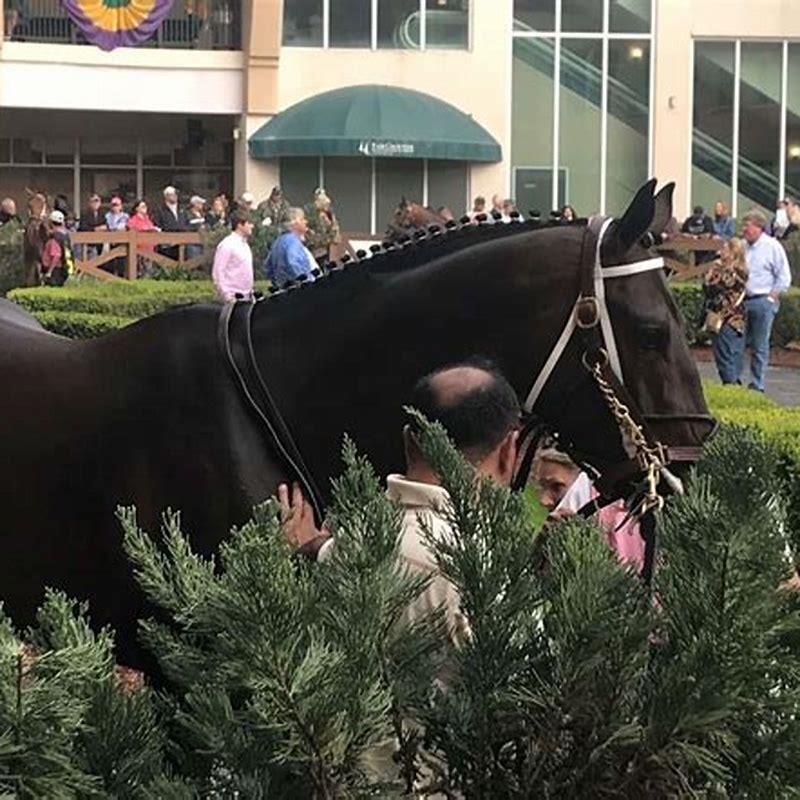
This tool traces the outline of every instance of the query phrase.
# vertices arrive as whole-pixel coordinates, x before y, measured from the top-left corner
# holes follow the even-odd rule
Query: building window
[[[733,175],[733,143],[735,48],[734,42],[696,42],[695,46],[693,99],[694,105],[694,121],[692,145],[692,161],[691,192],[694,205],[702,205],[707,211],[719,200],[730,207],[732,199],[731,190]]]
[[[606,207],[616,214],[624,211],[634,194],[649,177],[650,63],[650,44],[648,40],[611,40],[608,45],[608,97]]]
[[[285,0],[283,7],[283,44],[291,46],[321,47],[323,43],[323,0]]]
[[[283,23],[283,42],[285,46],[388,49],[467,49],[469,45],[469,22],[470,0],[284,0]]]
[[[468,208],[467,201],[468,184],[467,179],[467,169],[464,163],[456,161],[433,160],[427,162],[427,197],[428,205],[438,211],[447,208],[453,215],[458,220]]]
[[[233,119],[225,116],[156,118],[132,114],[97,114],[93,112],[65,112],[59,115],[56,126],[61,132],[56,136],[32,136],[30,131],[45,129],[48,112],[7,109],[0,120],[0,184],[23,207],[26,187],[42,190],[49,195],[64,194],[73,208],[80,210],[88,195],[97,192],[107,199],[113,194],[119,194],[126,204],[143,195],[152,203],[160,200],[163,188],[170,184],[178,188],[184,202],[194,193],[209,199],[222,190],[231,195],[233,187]],[[82,135],[87,130],[103,131],[105,135]],[[139,136],[125,136],[126,131],[137,131]]]
[[[621,212],[650,172],[651,152],[652,0],[514,0],[512,143],[512,189],[519,209],[544,212],[569,204],[581,215]]]
[[[514,0],[514,30],[527,31],[553,32],[555,28],[555,0]]]
[[[694,47],[694,111],[692,153],[692,202],[708,210],[718,200],[728,203],[732,214],[737,217],[755,205],[772,213],[780,196],[800,194],[800,52],[797,44],[786,42],[720,41],[696,41]]]
[[[402,198],[438,209],[447,208],[459,219],[467,207],[468,165],[460,161],[408,159],[339,157],[309,158],[281,158],[280,165],[281,186],[287,199],[292,205],[303,206],[312,201],[314,189],[322,184],[330,196],[342,230],[349,234],[382,235],[387,229]]]

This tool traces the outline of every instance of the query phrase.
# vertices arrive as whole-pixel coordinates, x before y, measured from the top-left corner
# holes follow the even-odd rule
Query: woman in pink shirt
[[[160,230],[153,222],[148,213],[148,207],[145,200],[139,199],[133,204],[130,217],[127,224],[128,230],[134,230],[140,232],[159,232]],[[154,245],[141,245],[139,249],[153,252],[155,249]]]
[[[573,515],[599,495],[588,476],[577,467],[565,453],[553,447],[543,447],[537,453],[533,463],[532,476],[539,488],[539,500],[553,518]],[[630,519],[623,501],[619,500],[598,511],[597,519],[609,545],[615,552],[620,562],[632,564],[640,572],[644,564],[644,544],[637,521]]]
[[[157,232],[161,230],[153,222],[149,216],[147,203],[142,198],[135,201],[131,209],[131,214],[128,220],[127,226],[128,230],[134,230],[138,232]],[[145,255],[139,255],[138,262],[138,270],[140,275],[147,272],[152,262]],[[142,244],[137,247],[138,252],[155,253],[155,246],[150,244]]]

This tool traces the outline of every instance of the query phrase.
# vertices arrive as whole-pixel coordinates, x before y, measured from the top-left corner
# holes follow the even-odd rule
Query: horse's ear
[[[655,200],[653,194],[657,183],[656,179],[651,179],[640,188],[632,202],[622,217],[615,226],[615,236],[621,246],[623,252],[627,250],[649,230],[655,214]]]
[[[655,204],[655,213],[649,230],[657,237],[663,233],[667,226],[673,215],[673,195],[675,187],[675,182],[670,182],[663,187],[655,196],[654,200]]]

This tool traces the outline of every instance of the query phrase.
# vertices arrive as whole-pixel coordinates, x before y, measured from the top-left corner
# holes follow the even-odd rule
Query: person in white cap
[[[205,211],[206,200],[195,193],[190,199],[188,208],[186,214],[187,227],[190,232],[199,234],[203,231],[207,230],[208,226]],[[185,249],[187,259],[192,259],[201,255],[203,251],[203,244],[188,244]]]
[[[255,196],[250,192],[245,190],[240,197],[237,203],[240,210],[249,213],[253,211],[255,206]]]
[[[50,228],[48,238],[42,253],[41,261],[42,265],[42,280],[44,284],[54,286],[62,286],[66,281],[69,275],[73,270],[73,261],[69,238],[65,225],[65,217],[62,211],[54,210],[49,215]]]

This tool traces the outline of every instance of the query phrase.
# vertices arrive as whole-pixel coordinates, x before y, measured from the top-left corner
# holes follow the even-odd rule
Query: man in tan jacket
[[[441,423],[459,451],[475,468],[477,475],[490,477],[504,485],[510,484],[517,455],[517,429],[520,413],[517,396],[505,378],[490,363],[470,362],[440,369],[422,378],[415,388],[409,403],[430,420]],[[403,431],[406,460],[406,475],[389,475],[387,479],[387,495],[403,507],[404,512],[400,556],[410,571],[433,573],[433,577],[424,593],[408,608],[412,619],[439,607],[443,607],[451,641],[457,646],[468,633],[468,626],[460,608],[460,598],[455,588],[437,572],[433,555],[425,543],[421,520],[426,518],[435,538],[444,540],[454,535],[442,513],[450,500],[438,476],[427,463],[416,442],[413,428],[409,425]],[[292,491],[284,484],[279,487],[279,499],[285,519],[284,534],[297,548],[317,544],[317,560],[326,560],[336,543],[315,527],[311,508],[296,485]]]

